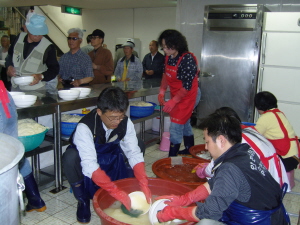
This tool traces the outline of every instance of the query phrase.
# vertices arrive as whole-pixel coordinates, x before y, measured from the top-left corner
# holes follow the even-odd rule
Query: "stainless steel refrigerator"
[[[202,94],[201,100],[197,108],[197,119],[198,123],[205,117],[213,112],[217,109],[225,106],[233,108],[238,114],[242,121],[253,122],[254,114],[254,104],[253,100],[256,92],[262,27],[262,20],[264,8],[263,5],[250,5],[210,5],[205,8],[203,31],[203,40],[200,65],[200,76],[199,83]]]

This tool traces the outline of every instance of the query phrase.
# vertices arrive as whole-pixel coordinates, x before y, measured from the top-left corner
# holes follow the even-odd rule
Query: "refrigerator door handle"
[[[216,75],[214,75],[209,72],[201,72],[200,75],[200,77],[213,77]]]
[[[264,33],[262,37],[262,64],[265,64],[265,57],[266,45],[267,33]]]
[[[263,77],[264,73],[264,68],[262,67],[261,69],[260,67],[260,71],[258,83],[258,92],[261,92],[262,90]]]

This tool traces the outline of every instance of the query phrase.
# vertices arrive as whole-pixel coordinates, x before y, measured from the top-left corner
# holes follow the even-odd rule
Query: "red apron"
[[[263,113],[265,113],[270,112],[274,114],[277,119],[281,129],[284,135],[284,137],[280,139],[272,139],[274,140],[268,139],[273,145],[279,155],[283,156],[287,154],[290,148],[290,145],[291,141],[296,141],[297,146],[298,150],[298,155],[300,155],[300,148],[298,140],[298,137],[296,136],[293,138],[289,138],[288,133],[280,118],[277,113],[279,112],[283,114],[284,115],[279,109],[275,109],[271,110],[268,110]]]
[[[194,78],[192,82],[192,87],[190,91],[188,91],[187,95],[181,99],[181,101],[177,104],[176,105],[170,113],[169,112],[170,116],[171,122],[179,124],[185,124],[191,116],[194,108],[198,89],[198,82],[197,78],[196,74],[199,72],[197,71]],[[188,54],[188,53],[192,55],[195,60],[197,65],[198,65],[197,59],[196,58],[192,53],[188,52],[182,55],[179,59],[176,65],[177,66],[171,66],[167,64],[169,57],[165,57],[165,71],[167,82],[170,88],[171,96],[172,99],[182,87],[182,81],[178,79],[177,78],[177,74],[178,66],[179,66],[184,55]]]
[[[2,104],[2,106],[7,118],[10,118],[11,116],[9,111],[8,108],[7,104],[10,102],[7,91],[2,80],[0,80],[0,100]]]
[[[281,188],[283,184],[282,175],[281,177],[282,173],[280,162],[280,160],[276,153],[268,157],[265,157],[263,153],[260,149],[247,135],[243,134],[242,135],[242,136],[245,140],[253,149],[259,156],[260,159],[266,168],[267,169],[269,170],[269,159],[270,161],[273,157],[274,159],[275,164],[278,174],[279,179],[280,177],[280,184]]]

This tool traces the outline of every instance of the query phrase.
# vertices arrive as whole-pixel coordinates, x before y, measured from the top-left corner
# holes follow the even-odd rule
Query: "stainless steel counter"
[[[32,94],[38,96],[37,100],[34,105],[26,108],[17,108],[18,115],[18,119],[31,118],[53,114],[53,125],[54,147],[54,157],[55,177],[55,181],[56,191],[53,192],[58,192],[62,190],[62,164],[61,160],[62,156],[61,135],[60,127],[61,117],[61,112],[84,108],[96,105],[98,97],[102,90],[107,87],[114,86],[120,87],[127,95],[129,99],[133,98],[142,97],[143,101],[148,96],[158,94],[160,84],[160,80],[154,79],[138,81],[119,82],[115,82],[110,84],[102,84],[90,86],[92,89],[91,93],[85,98],[77,99],[70,101],[66,101],[58,97],[57,89],[52,92],[40,91],[29,91],[25,94]]]

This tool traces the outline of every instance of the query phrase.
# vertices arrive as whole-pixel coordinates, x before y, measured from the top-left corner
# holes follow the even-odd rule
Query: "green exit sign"
[[[79,8],[68,6],[62,6],[61,8],[63,13],[65,13],[77,15],[82,15],[82,13],[81,8]]]

